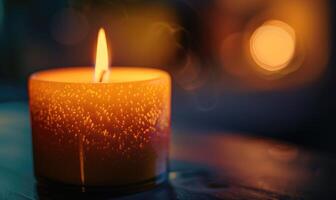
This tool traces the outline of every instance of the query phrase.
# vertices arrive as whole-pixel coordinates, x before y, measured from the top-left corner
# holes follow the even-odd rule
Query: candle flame
[[[97,43],[96,58],[95,70],[94,81],[97,82],[104,82],[108,81],[109,63],[108,50],[106,36],[105,32],[103,28],[102,28],[99,30]]]

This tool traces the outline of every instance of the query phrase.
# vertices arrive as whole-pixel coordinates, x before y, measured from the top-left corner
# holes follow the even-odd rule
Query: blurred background
[[[324,0],[154,0],[63,0],[53,1],[31,0],[0,0],[0,102],[19,101],[27,101],[26,83],[30,74],[39,70],[69,66],[94,66],[94,54],[98,29],[104,26],[112,51],[112,65],[141,66],[160,68],[169,71],[173,78],[173,106],[172,119],[173,129],[191,132],[233,132],[279,139],[331,153],[336,153],[335,140],[336,83],[335,30],[335,19],[336,2]]]

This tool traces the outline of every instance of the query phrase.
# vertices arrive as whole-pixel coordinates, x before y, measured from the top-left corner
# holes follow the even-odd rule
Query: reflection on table
[[[297,146],[274,140],[249,136],[242,134],[222,132],[212,133],[200,133],[178,130],[173,130],[173,135],[171,147],[171,171],[169,175],[169,182],[150,191],[118,197],[120,199],[317,199],[333,199],[334,193],[336,161],[325,154],[312,151]],[[87,199],[109,199],[113,194],[106,193],[102,194],[83,194],[61,193],[46,191],[38,187],[34,179],[32,163],[31,142],[28,107],[26,102],[0,104],[0,192],[0,199],[72,199],[80,197]]]

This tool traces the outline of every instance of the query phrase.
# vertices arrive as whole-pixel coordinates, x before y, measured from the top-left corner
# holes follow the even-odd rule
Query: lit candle
[[[164,180],[167,172],[168,149],[170,132],[170,115],[171,81],[170,77],[166,72],[155,69],[131,67],[112,67],[110,73],[108,66],[108,51],[104,31],[100,30],[98,40],[96,62],[95,68],[83,67],[57,69],[39,72],[32,75],[29,81],[29,90],[33,145],[35,174],[38,180],[82,186],[106,186],[117,187],[155,184]]]

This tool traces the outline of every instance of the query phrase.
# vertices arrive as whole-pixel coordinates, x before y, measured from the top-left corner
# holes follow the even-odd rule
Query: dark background
[[[298,70],[280,77],[266,78],[256,72],[242,78],[231,73],[226,67],[231,67],[227,60],[241,60],[239,56],[227,56],[222,60],[216,46],[217,37],[224,39],[232,33],[248,31],[249,22],[265,10],[274,1],[263,2],[256,8],[239,11],[233,11],[228,5],[221,10],[215,0],[206,1],[200,0],[149,1],[137,0],[121,1],[113,0],[80,1],[2,0],[0,6],[0,102],[28,100],[26,86],[29,75],[38,70],[67,66],[93,66],[96,35],[99,27],[105,27],[113,49],[113,65],[136,65],[163,68],[171,73],[174,81],[172,118],[174,129],[198,132],[214,132],[229,131],[281,139],[311,148],[331,153],[336,153],[335,138],[336,73],[335,40],[335,15],[336,3],[332,1],[301,1],[306,2],[325,3],[327,11],[316,7],[312,13],[324,15],[313,20],[301,19],[302,26],[317,27],[309,30],[326,33],[322,38],[321,45],[313,45],[315,49],[308,53]],[[159,32],[163,37],[152,41],[144,40],[147,24],[159,22]],[[328,55],[326,61],[313,63],[309,59],[316,56],[315,51]],[[320,72],[305,72],[309,65],[316,69],[323,68]],[[265,18],[285,20],[275,15]],[[307,40],[306,43],[320,41],[318,36],[313,40]],[[233,43],[232,52],[239,44]],[[294,8],[287,13],[298,12]],[[307,81],[303,77],[314,77]],[[198,67],[195,73],[194,65]]]

